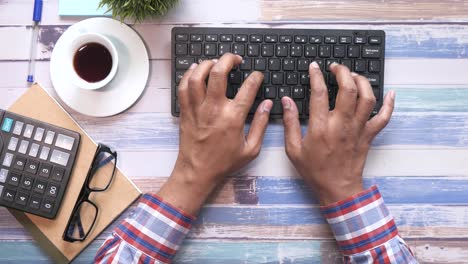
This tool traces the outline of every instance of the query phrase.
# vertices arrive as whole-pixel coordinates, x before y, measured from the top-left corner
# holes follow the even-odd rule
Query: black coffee
[[[111,54],[108,49],[104,46],[98,43],[88,43],[79,48],[77,52],[75,53],[73,62],[75,70],[80,77],[88,82],[93,83],[101,81],[105,79],[109,74],[112,68],[112,58]]]

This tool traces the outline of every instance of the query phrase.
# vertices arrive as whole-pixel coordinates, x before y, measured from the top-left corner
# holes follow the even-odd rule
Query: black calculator
[[[6,111],[0,109],[0,206],[4,206],[50,219],[55,218],[63,198],[73,168],[80,142],[80,134],[76,132],[23,116]]]

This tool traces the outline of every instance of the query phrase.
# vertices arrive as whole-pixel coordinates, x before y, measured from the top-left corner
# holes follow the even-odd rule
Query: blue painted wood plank
[[[76,115],[77,120],[96,141],[109,144],[118,149],[143,150],[178,150],[178,119],[167,114],[153,113],[125,113],[116,117],[104,118],[92,118]],[[451,147],[468,147],[468,141],[467,116],[462,114],[456,115],[433,114],[415,115],[397,114],[392,117],[390,124],[374,139],[373,146],[410,145],[442,146]],[[279,147],[284,147],[284,129],[281,119],[268,124],[263,144],[264,148]],[[303,132],[307,129],[305,121],[302,126]]]
[[[369,187],[373,185],[378,185],[380,191],[387,205],[388,204],[429,204],[433,205],[440,204],[450,204],[454,205],[461,204],[468,205],[468,179],[454,179],[443,177],[380,177],[376,178],[364,178],[364,186]],[[266,177],[249,177],[245,180],[251,180],[250,188],[255,189],[256,203],[262,205],[285,204],[317,204],[317,200],[313,197],[312,192],[304,183],[301,179]],[[235,190],[240,196],[243,190]]]
[[[468,112],[468,89],[464,88],[453,88],[449,87],[445,88],[441,87],[437,88],[413,88],[397,87],[397,88],[389,86],[390,87],[385,87],[385,91],[394,90],[396,91],[397,97],[395,109],[395,112],[401,113],[433,112],[449,112],[453,113],[462,112]]]

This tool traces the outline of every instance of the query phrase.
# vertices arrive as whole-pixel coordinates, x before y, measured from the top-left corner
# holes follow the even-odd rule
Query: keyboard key
[[[290,72],[286,73],[286,84],[290,85],[294,85],[298,84],[298,74],[295,72]]]
[[[322,43],[322,39],[324,39],[320,36],[312,36],[309,38],[309,42],[314,44],[318,44]]]
[[[50,144],[48,145],[52,144],[53,141],[55,136],[55,132],[51,131],[48,131],[46,135],[46,137],[44,141],[45,144]]]
[[[198,43],[192,43],[194,44],[190,44],[190,55],[193,56],[198,56],[202,55],[202,44]]]
[[[39,172],[38,175],[42,177],[48,178],[50,176],[52,168],[52,166],[48,164],[44,163],[42,163],[39,168]]]
[[[380,76],[376,74],[366,74],[365,77],[367,77],[369,81],[372,86],[379,86],[380,84]]]
[[[216,56],[217,54],[217,44],[213,43],[208,43],[206,44],[205,45],[205,50],[204,52],[205,56]]]
[[[39,162],[38,162],[34,160],[28,160],[26,163],[25,171],[30,173],[32,174],[36,174],[37,171],[39,166]]]
[[[179,70],[186,70],[195,62],[194,58],[176,58],[176,69]]]
[[[18,144],[19,139],[15,137],[11,137],[8,145],[8,150],[13,151],[13,152],[17,150],[16,149]]]
[[[259,56],[260,52],[260,46],[257,44],[250,44],[252,45],[248,45],[247,47],[248,53],[247,51],[248,56],[256,57]]]
[[[370,36],[369,39],[369,44],[374,45],[382,44],[381,43],[381,37],[377,36]]]
[[[33,182],[33,178],[29,176],[23,176],[22,180],[21,181],[21,185],[20,183],[21,188],[28,190],[30,190],[32,188]]]
[[[5,169],[1,168],[3,169],[0,169],[0,183],[5,183],[7,179],[9,171]]]
[[[280,42],[283,43],[291,43],[292,41],[292,36],[286,35],[282,35],[284,36],[280,36]]]
[[[230,53],[231,51],[231,45],[227,43],[221,43],[220,45],[219,43],[218,50],[218,55],[221,56],[225,54],[226,53]]]
[[[307,43],[307,37],[302,35],[298,36],[295,36],[295,43],[303,43],[301,44]]]
[[[275,85],[282,85],[284,81],[284,74],[281,72],[273,72],[271,75],[271,83]]]
[[[381,100],[379,99],[380,97],[380,89],[378,88],[373,87],[373,91],[374,95],[375,96],[377,101]]]
[[[188,35],[186,34],[176,34],[176,41],[188,41]]]
[[[263,41],[263,37],[262,35],[254,34],[255,35],[250,35],[250,42],[255,43],[261,43]]]
[[[348,46],[348,57],[353,58],[358,58],[360,55],[360,47],[358,46]]]
[[[346,50],[345,46],[341,45],[335,45],[334,48],[334,55],[332,55],[336,58],[344,58],[346,54]]]
[[[14,155],[10,153],[6,153],[3,161],[3,166],[8,167],[10,167],[12,163]]]
[[[355,40],[354,43],[357,44],[366,44],[366,39],[365,37],[358,36],[354,38],[356,39]]]
[[[274,43],[278,42],[278,36],[276,35],[266,35],[265,38],[265,42],[268,43]]]
[[[333,63],[339,63],[339,60],[335,59],[327,59],[326,62],[326,71],[330,71],[330,65]]]
[[[303,45],[291,45],[290,54],[290,56],[295,57],[302,57],[303,53]]]
[[[233,40],[233,36],[229,34],[224,34],[220,36],[220,41],[223,42],[232,42]]]
[[[32,196],[29,202],[28,207],[32,209],[39,209],[40,204],[41,200],[41,198],[36,196]]]
[[[18,192],[15,198],[15,203],[20,205],[25,206],[29,197],[30,196],[26,193],[20,192]]]
[[[39,158],[43,160],[47,160],[49,155],[50,149],[50,148],[43,146],[40,154]]]
[[[310,83],[310,78],[309,73],[301,73],[300,76],[300,84],[305,85],[309,85]]]
[[[275,87],[274,87],[269,86],[265,87],[264,95],[266,99],[275,99],[277,94],[277,88]]]
[[[9,118],[5,118],[3,122],[2,129],[2,130],[6,132],[10,132],[11,128],[13,124],[13,119]]]
[[[3,185],[0,185],[0,197],[2,197],[2,195],[4,187]]]
[[[305,45],[305,57],[316,57],[317,55],[317,45]]]
[[[293,71],[295,68],[295,59],[283,59],[283,64],[282,69],[285,71]]]
[[[324,41],[327,44],[336,44],[337,42],[337,37],[331,36],[325,36]]]
[[[18,174],[14,172],[11,172],[8,179],[7,183],[12,186],[17,186],[15,187],[19,186],[20,178],[21,176]]]
[[[237,72],[230,72],[228,78],[228,82],[231,84],[241,84],[242,82],[242,76],[241,72],[235,71]]]
[[[238,55],[243,56],[245,55],[245,44],[233,44],[232,49],[232,51],[233,53]]]
[[[74,143],[74,138],[61,134],[59,134],[56,141],[55,146],[68,150],[72,150]]]
[[[191,37],[191,41],[194,42],[202,42],[203,40],[203,35],[199,34],[192,34]]]
[[[331,46],[325,45],[320,45],[319,50],[319,56],[322,58],[327,58],[331,56]]]
[[[303,102],[301,101],[295,101],[295,103],[299,113],[300,115],[303,111]]]
[[[20,146],[18,150],[18,152],[22,154],[26,154],[27,153],[28,145],[29,147],[29,142],[25,140],[22,140],[20,144]]]
[[[52,200],[44,199],[44,201],[42,203],[40,210],[45,212],[46,213],[50,213],[52,210],[54,206],[54,202]]]
[[[4,200],[8,202],[13,202],[14,198],[16,194],[16,191],[11,189],[5,189],[3,197]]]
[[[243,43],[247,42],[247,35],[243,34],[239,34],[241,35],[236,35],[235,38],[235,42],[239,42]]]
[[[176,71],[176,76],[175,80],[177,84],[179,84],[184,75],[184,72],[179,72],[181,71],[177,72]]]
[[[262,45],[262,56],[265,57],[270,57],[274,56],[274,45],[268,44],[264,45]]]
[[[60,180],[61,182],[64,176],[65,172],[66,171],[62,168],[58,167],[54,167],[52,174],[52,180],[60,182]]]
[[[70,155],[70,154],[54,149],[52,152],[50,159],[50,162],[55,163],[59,165],[66,166],[68,162]]]
[[[255,59],[254,62],[254,70],[261,71],[265,71],[266,69],[266,59]]]
[[[367,65],[365,60],[356,60],[355,63],[354,71],[357,72],[365,72],[367,67]]]
[[[59,186],[58,185],[53,183],[49,183],[49,186],[48,184],[45,194],[46,192],[46,195],[50,196],[55,198],[56,197],[59,190]]]
[[[244,58],[239,66],[240,70],[245,71],[251,71],[252,69],[252,59],[248,58]]]
[[[271,71],[279,71],[281,68],[281,63],[280,59],[276,58],[272,59],[269,59],[269,65],[268,69]]]
[[[279,90],[279,98],[281,98],[285,96],[291,97],[291,94],[290,87],[280,87]]]
[[[284,57],[288,56],[288,45],[284,44],[280,44],[276,45],[276,56],[279,57]]]
[[[348,59],[343,59],[345,60],[341,60],[341,64],[347,66],[349,70],[350,69],[351,71],[352,67],[352,61]]]
[[[323,60],[318,59],[315,59],[311,60],[311,63],[314,61],[318,64],[321,70],[323,71],[323,67],[324,69],[323,64]]]
[[[283,113],[283,109],[282,106],[281,101],[273,101],[273,105],[271,110],[271,114],[281,114]]]
[[[379,58],[381,55],[381,48],[377,46],[364,46],[362,49],[362,58]]]
[[[302,87],[294,87],[292,93],[292,98],[295,99],[303,99],[305,96],[304,88]]]
[[[187,53],[188,47],[186,43],[177,43],[176,46],[176,55],[187,55]]]
[[[218,36],[215,34],[210,34],[205,36],[205,40],[208,42],[217,42],[218,40]]]
[[[35,143],[34,142],[31,146],[29,153],[29,156],[34,157],[36,157],[38,153],[39,149],[39,145]]]
[[[309,59],[298,59],[297,64],[297,70],[300,71],[308,71],[310,62],[309,63]]]
[[[13,164],[13,168],[18,170],[20,171],[24,170],[24,169],[26,162],[26,158],[18,156],[16,156],[16,157]]]
[[[33,192],[40,193],[38,194],[43,194],[46,188],[47,182],[39,180],[36,180],[36,181],[33,188]]]
[[[26,138],[31,138],[34,128],[35,127],[29,124],[27,124],[23,135]]]
[[[342,44],[351,44],[352,40],[352,37],[348,36],[341,36],[339,39],[339,43]]]
[[[24,124],[23,122],[17,121],[16,120],[14,128],[12,133],[19,136],[20,135],[21,135]]]
[[[369,60],[369,72],[376,73],[380,72],[381,68],[380,67],[380,61],[375,60],[371,60],[370,62]]]

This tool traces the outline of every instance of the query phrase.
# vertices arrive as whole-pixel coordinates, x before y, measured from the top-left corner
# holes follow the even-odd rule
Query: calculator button
[[[48,178],[51,172],[52,168],[52,166],[47,164],[44,164],[44,163],[40,165],[39,172],[39,176],[41,176],[47,178]]]
[[[16,151],[16,150],[18,143],[19,139],[15,137],[11,137],[8,145],[8,149],[12,151]]]
[[[36,157],[38,153],[39,149],[39,145],[35,143],[34,142],[31,146],[29,153],[29,156],[34,157]]]
[[[54,149],[52,153],[50,158],[50,162],[51,162],[64,166],[66,166],[68,162],[70,155],[67,153]]]
[[[65,170],[61,168],[57,167],[54,167],[52,175],[52,180],[59,181],[59,182],[62,181],[63,177],[65,173]]]
[[[20,175],[17,174],[13,172],[11,172],[7,183],[12,186],[19,186],[20,179]]]
[[[68,136],[62,135],[64,134],[59,134],[56,141],[55,146],[68,150],[71,150],[73,146],[74,140],[74,138]]]
[[[1,169],[0,172],[0,183],[5,183],[8,175],[8,170],[4,169]]]
[[[3,166],[8,167],[10,167],[13,160],[14,155],[10,153],[6,153],[3,161]]]
[[[10,132],[11,128],[13,124],[13,119],[9,118],[5,118],[2,126],[2,130],[6,132]]]
[[[26,138],[31,138],[34,128],[35,127],[29,124],[27,124],[23,135]]]
[[[36,174],[37,170],[38,170],[39,162],[32,160],[28,160],[28,163],[27,161],[25,171],[28,172],[32,174]]]
[[[43,160],[47,160],[49,155],[50,149],[50,148],[43,146],[40,154],[39,158]]]
[[[26,158],[25,158],[18,156],[15,159],[15,160],[13,164],[13,168],[21,171],[25,169],[24,168],[26,163]]]
[[[54,184],[49,184],[46,191],[46,194],[50,196],[55,198],[57,195],[59,189],[58,185]]]
[[[26,176],[24,176],[21,182],[21,187],[25,189],[30,190],[33,184],[33,180],[32,177]]]
[[[14,128],[12,133],[16,135],[21,135],[21,134],[23,127],[24,123],[19,121],[16,121],[15,124]]]
[[[40,128],[37,128],[34,136],[34,140],[37,141],[42,141],[42,140],[44,133],[44,129],[39,127]]]
[[[42,204],[41,209],[41,210],[47,213],[50,213],[52,210],[54,205],[53,201],[45,199],[44,200]]]
[[[18,192],[15,199],[15,203],[21,205],[25,206],[29,197],[29,195],[25,193],[21,192]]]
[[[3,199],[9,202],[13,202],[16,192],[16,191],[9,189],[5,189],[4,196],[3,194]]]
[[[39,209],[41,200],[41,198],[36,196],[32,196],[29,202],[29,203],[28,207],[34,209]]]
[[[34,185],[33,191],[40,194],[43,194],[46,188],[46,182],[38,180],[37,180],[35,184]]]
[[[18,152],[22,154],[26,154],[29,144],[29,142],[25,140],[22,140],[20,144],[20,146],[18,150]]]
[[[55,134],[56,133],[52,131],[48,131],[46,135],[46,137],[44,141],[44,143],[49,144],[49,145],[52,144]]]

